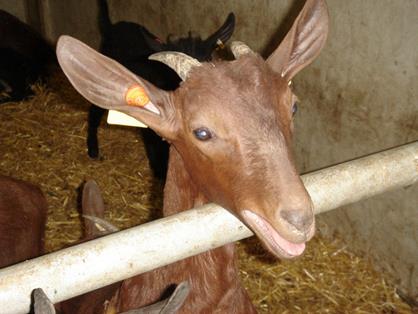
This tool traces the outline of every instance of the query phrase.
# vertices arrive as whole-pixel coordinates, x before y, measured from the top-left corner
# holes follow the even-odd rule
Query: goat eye
[[[202,141],[206,141],[212,138],[212,133],[206,128],[199,128],[193,131],[194,135],[198,140]]]
[[[295,101],[292,107],[292,115],[293,117],[296,113],[298,109],[298,103],[299,102]]]

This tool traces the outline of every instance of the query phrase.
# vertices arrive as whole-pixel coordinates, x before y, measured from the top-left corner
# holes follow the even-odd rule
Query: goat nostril
[[[303,232],[307,232],[313,222],[313,214],[311,213],[307,213],[296,210],[282,210],[280,213],[281,218],[282,218],[287,222],[292,225],[298,230]]]

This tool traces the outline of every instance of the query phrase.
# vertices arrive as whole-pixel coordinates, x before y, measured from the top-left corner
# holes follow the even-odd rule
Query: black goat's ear
[[[307,0],[302,10],[296,19],[292,27],[276,50],[268,57],[267,62],[271,68],[282,75],[286,80],[290,81],[294,76],[298,72],[313,61],[319,54],[325,44],[328,33],[329,20],[327,6],[324,0]]]
[[[57,44],[57,54],[59,63],[65,74],[76,90],[88,100],[96,105],[105,109],[109,109],[121,111],[135,118],[148,126],[165,138],[173,140],[174,132],[173,118],[175,109],[170,99],[169,93],[156,87],[145,80],[138,77],[120,64],[113,60],[99,53],[83,43],[69,36],[61,36]]]
[[[219,42],[220,41],[224,44],[229,40],[232,35],[234,31],[235,25],[235,17],[234,13],[231,12],[222,26],[214,33],[205,40],[206,44],[212,48],[213,50]]]

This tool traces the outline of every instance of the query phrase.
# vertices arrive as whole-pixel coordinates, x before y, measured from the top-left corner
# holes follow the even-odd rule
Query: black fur
[[[159,51],[179,51],[192,56],[201,61],[209,61],[212,53],[217,46],[218,39],[225,43],[229,39],[233,32],[235,24],[235,16],[230,12],[224,25],[216,32],[205,40],[197,37],[190,36],[176,40],[169,40],[164,43],[144,27],[135,23],[124,21],[112,24],[109,17],[108,5],[106,0],[99,0],[99,27],[102,35],[101,52],[111,58],[117,61],[136,74],[164,90],[173,90],[177,88],[181,80],[173,70],[161,63],[149,60],[147,56]],[[140,131],[145,147],[150,166],[155,176],[164,182],[167,171],[168,157],[168,144],[161,139],[152,129],[141,129]],[[88,149],[88,155],[92,158],[98,158],[99,152],[97,129],[105,111],[97,106],[92,105],[89,112],[87,145]]]
[[[32,93],[30,85],[39,79],[46,75],[48,64],[56,61],[55,54],[52,47],[33,29],[6,11],[0,10],[0,103],[8,101],[20,101]],[[4,97],[6,93],[9,97]]]

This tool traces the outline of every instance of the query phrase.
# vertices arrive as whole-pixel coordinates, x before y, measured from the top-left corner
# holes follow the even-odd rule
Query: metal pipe
[[[30,304],[30,294],[33,289],[41,287],[53,303],[61,301],[185,258],[252,235],[251,231],[234,216],[224,209],[212,203],[199,208],[190,210],[71,247],[0,270],[0,313],[28,313]],[[301,176],[313,200],[315,213],[319,213],[382,193],[388,190],[414,184],[418,179],[418,141],[404,146],[351,161]]]
[[[401,146],[343,163],[317,171],[302,175],[302,179],[312,199],[314,205],[314,209],[316,214],[324,212],[368,198],[395,189],[412,185],[418,181],[418,141]]]

